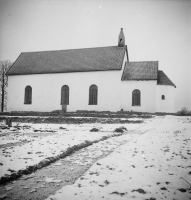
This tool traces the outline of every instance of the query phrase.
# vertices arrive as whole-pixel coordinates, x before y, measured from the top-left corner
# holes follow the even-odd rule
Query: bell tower
[[[118,47],[125,47],[125,39],[123,31],[123,29],[122,27],[118,38]]]

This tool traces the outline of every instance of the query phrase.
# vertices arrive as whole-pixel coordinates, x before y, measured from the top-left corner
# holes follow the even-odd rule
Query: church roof
[[[82,49],[62,50],[54,51],[30,52],[21,53],[20,55],[12,66],[10,70],[8,71],[7,75],[15,75],[38,74],[56,73],[79,72],[100,71],[117,70],[121,70],[124,57],[126,49],[126,46],[124,47],[111,46],[109,47],[86,48]]]
[[[126,62],[124,69],[124,71],[122,77],[122,81],[131,80],[157,80],[158,66],[158,62],[156,61],[147,61],[145,62]]]
[[[157,80],[157,85],[170,85],[176,87],[174,83],[170,80],[164,72],[160,70],[158,70],[158,61],[148,61],[144,62],[126,62],[123,73],[122,77],[122,81],[135,80]]]
[[[176,89],[176,86],[167,76],[163,71],[159,70],[158,73],[158,80],[157,84],[160,85],[170,85],[175,87]]]

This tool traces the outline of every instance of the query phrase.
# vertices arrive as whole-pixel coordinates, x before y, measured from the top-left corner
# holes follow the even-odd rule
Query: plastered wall
[[[8,111],[46,111],[61,110],[60,99],[61,101],[61,88],[64,84],[69,86],[69,104],[67,107],[67,111],[85,110],[106,111],[120,111],[120,90],[121,78],[125,62],[128,60],[126,54],[123,61],[122,70],[97,72],[84,72],[52,74],[23,75],[11,76],[8,77]],[[89,105],[89,87],[93,84],[97,85],[98,89],[98,105]],[[24,104],[24,97],[25,87],[29,85],[32,87],[32,104]]]
[[[61,88],[64,84],[69,86],[69,104],[67,107],[67,111],[86,110],[111,110],[116,111],[120,109],[120,87],[119,83],[118,83],[120,79],[119,75],[119,71],[111,71],[109,72],[90,72],[74,73],[56,74],[36,75],[14,76],[9,76],[8,97],[8,111],[46,111],[61,110],[60,99],[61,101]],[[98,105],[88,105],[89,101],[89,87],[93,84],[97,85],[98,89]],[[26,85],[30,85],[32,88],[32,104],[28,105],[24,104],[24,93]]]
[[[121,84],[121,109],[123,109],[125,111],[129,111],[146,112],[156,112],[156,81],[154,80],[152,81],[122,81]],[[132,106],[132,91],[136,89],[140,90],[141,94],[141,105],[139,106]]]
[[[150,81],[121,81],[122,74],[127,57],[126,53],[122,65],[122,70],[97,72],[84,72],[52,74],[23,75],[11,76],[8,77],[8,103],[7,107],[8,111],[46,111],[61,110],[62,106],[60,105],[61,95],[61,88],[64,84],[69,86],[69,104],[66,110],[70,112],[78,110],[112,111],[119,111],[122,109],[125,111],[152,112],[174,112],[174,86],[157,85],[156,80]],[[98,89],[98,105],[89,105],[89,87],[93,84],[97,85]],[[132,91],[136,89],[140,90],[141,94],[141,106],[132,106]],[[29,85],[32,87],[32,104],[24,104],[24,99],[25,87]],[[161,99],[162,95],[165,95],[165,100]]]
[[[156,92],[156,111],[159,112],[165,112],[174,113],[174,94],[175,90],[174,86],[164,85],[157,85]],[[166,96],[165,97],[165,100],[162,100],[162,95]]]

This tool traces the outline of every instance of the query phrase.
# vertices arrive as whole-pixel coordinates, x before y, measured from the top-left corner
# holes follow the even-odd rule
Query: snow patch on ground
[[[6,129],[1,130],[0,136],[1,138],[0,147],[1,145],[0,152],[1,155],[0,160],[0,177],[5,175],[9,175],[13,172],[21,170],[33,165],[37,164],[48,157],[54,157],[65,151],[70,147],[80,144],[86,141],[93,141],[102,138],[103,136],[107,136],[112,135],[115,128],[119,127],[119,124],[110,124],[106,125],[94,124],[69,125],[49,124],[40,124],[20,123],[18,124],[14,123],[12,128]],[[133,130],[141,126],[140,124],[129,124],[125,126],[129,130]],[[90,132],[92,127],[96,128],[100,130],[99,132]],[[10,144],[7,146],[5,145]]]
[[[132,135],[132,139],[125,145],[119,147],[111,154],[105,158],[100,160],[96,163],[80,178],[72,185],[65,186],[54,195],[49,196],[46,200],[55,200],[70,199],[75,200],[106,199],[110,200],[123,199],[169,199],[186,200],[191,198],[191,134],[191,117],[161,116],[163,117],[155,117],[139,128],[144,134],[138,135]],[[129,139],[129,135],[124,135],[122,139]],[[101,143],[96,143],[98,150]]]

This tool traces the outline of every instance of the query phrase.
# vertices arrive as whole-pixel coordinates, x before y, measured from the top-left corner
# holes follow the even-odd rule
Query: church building
[[[73,112],[78,110],[97,111],[118,111],[155,112],[174,112],[174,91],[176,87],[163,71],[158,69],[158,61],[132,62],[129,61],[127,45],[125,45],[125,39],[122,27],[118,39],[118,46],[113,46],[89,48],[51,51],[31,52],[27,52],[21,53],[10,69],[7,74],[8,78],[8,103],[7,107],[8,111],[33,111],[50,112],[56,110],[62,110],[68,112]]]

